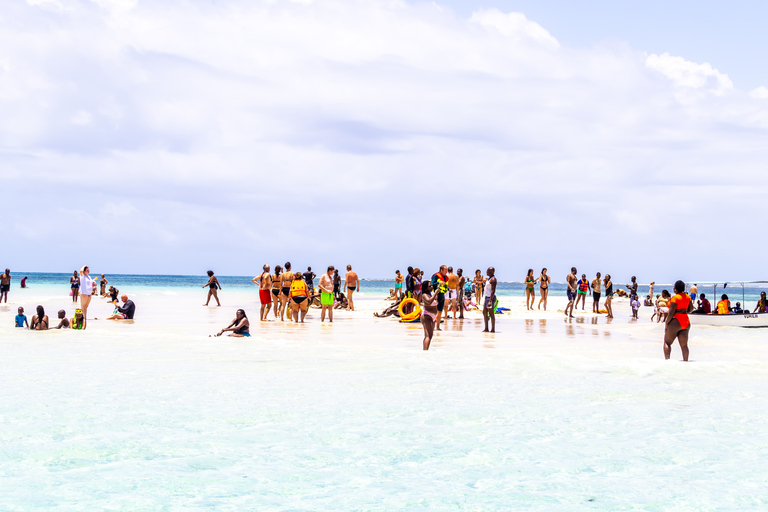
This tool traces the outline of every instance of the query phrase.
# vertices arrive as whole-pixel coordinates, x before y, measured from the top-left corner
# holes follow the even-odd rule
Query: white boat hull
[[[768,327],[768,313],[752,314],[754,313],[746,313],[742,314],[712,315],[705,315],[689,314],[690,321],[694,325],[730,326],[737,327]]]

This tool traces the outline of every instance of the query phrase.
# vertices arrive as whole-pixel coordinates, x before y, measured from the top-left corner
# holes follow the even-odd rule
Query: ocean
[[[313,309],[304,325],[277,321],[258,323],[257,291],[249,277],[220,277],[222,307],[204,307],[206,276],[106,276],[138,305],[134,324],[92,319],[86,331],[32,332],[11,327],[19,305],[30,318],[39,303],[53,317],[58,308],[73,313],[67,274],[28,274],[29,290],[19,290],[17,272],[7,305],[0,305],[0,510],[422,510],[643,511],[765,510],[768,505],[768,392],[764,384],[768,369],[768,330],[697,326],[691,333],[691,363],[682,363],[677,345],[669,362],[662,357],[663,326],[650,321],[651,308],[642,308],[639,321],[630,320],[627,300],[614,300],[615,320],[577,309],[575,320],[563,318],[562,285],[553,285],[549,311],[526,311],[520,283],[500,284],[501,303],[511,310],[497,318],[497,334],[484,334],[479,313],[468,312],[465,321],[449,320],[427,353],[421,350],[422,328],[390,318],[375,318],[393,281],[363,281],[358,312],[336,312],[334,324],[322,323]],[[208,337],[232,321],[236,308],[245,308],[252,323],[250,339]],[[88,317],[102,318],[112,312],[112,304],[95,298]]]

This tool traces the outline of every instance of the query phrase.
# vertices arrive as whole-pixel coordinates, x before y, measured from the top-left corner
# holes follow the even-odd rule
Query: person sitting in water
[[[48,330],[49,326],[49,319],[44,310],[43,306],[39,305],[36,307],[37,314],[32,317],[30,328],[32,330]]]
[[[26,328],[29,329],[29,324],[27,318],[24,314],[24,308],[19,306],[17,315],[15,318],[15,327],[22,328],[26,325]]]
[[[301,273],[297,271],[294,275],[294,279],[291,285],[290,294],[292,313],[293,320],[297,323],[303,323],[306,316],[309,304],[309,288]],[[301,318],[299,321],[299,311],[301,314]]]
[[[348,307],[348,301],[346,296],[343,292],[339,292],[337,296],[337,298],[334,303],[334,309],[347,309]]]
[[[20,288],[28,288],[26,285],[26,281],[28,278],[26,275],[25,277],[21,279],[20,284]]]
[[[107,317],[107,320],[133,320],[135,312],[135,305],[133,301],[128,299],[127,295],[121,295],[121,299],[124,303],[122,307],[116,305],[117,312],[111,316]]]
[[[644,306],[649,307],[653,306],[654,305],[650,295],[647,295],[645,299],[644,300]]]
[[[690,314],[711,314],[712,308],[711,310],[711,305],[705,294],[701,292],[697,309]]]
[[[731,305],[727,295],[723,294],[720,300],[717,305],[717,314],[721,315],[730,313]]]
[[[70,328],[70,321],[67,317],[66,319],[66,314],[65,310],[59,310],[58,313],[59,324],[55,327],[51,328],[54,329]]]
[[[395,292],[395,290],[394,288],[390,288],[389,295],[385,300],[397,300],[398,298],[398,297]]]
[[[110,286],[109,288],[109,292],[110,302],[116,303],[119,291],[119,290],[114,287],[115,286]]]
[[[217,337],[223,335],[224,332],[231,331],[230,337],[250,337],[249,328],[249,321],[244,310],[239,308],[236,312],[236,318],[230,323],[228,327],[223,329],[215,335]]]
[[[86,328],[86,320],[84,316],[83,310],[79,308],[75,309],[74,317],[70,321],[70,327],[75,330],[82,330]]]

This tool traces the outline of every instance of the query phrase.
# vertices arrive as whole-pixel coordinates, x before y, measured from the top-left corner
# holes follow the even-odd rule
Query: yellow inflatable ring
[[[398,310],[401,320],[405,322],[410,322],[414,320],[419,317],[421,313],[421,309],[419,303],[416,299],[412,298],[406,298],[399,304]],[[407,314],[403,314],[403,309],[406,304],[413,304],[414,308],[412,312]]]

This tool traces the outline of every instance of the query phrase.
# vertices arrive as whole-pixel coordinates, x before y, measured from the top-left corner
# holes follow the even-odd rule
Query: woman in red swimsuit
[[[674,290],[676,294],[669,302],[669,312],[666,320],[664,344],[664,353],[665,359],[670,359],[672,345],[676,337],[681,347],[684,362],[688,361],[689,351],[687,344],[690,330],[690,322],[688,314],[693,308],[692,302],[689,295],[685,291],[685,283],[679,279],[674,286]]]

